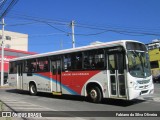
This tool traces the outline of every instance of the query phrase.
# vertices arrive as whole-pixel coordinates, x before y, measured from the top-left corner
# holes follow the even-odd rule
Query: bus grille
[[[140,84],[145,84],[149,83],[150,80],[142,80],[140,81],[136,81]]]
[[[148,90],[144,90],[146,91],[141,91],[141,94],[144,94],[148,92]]]

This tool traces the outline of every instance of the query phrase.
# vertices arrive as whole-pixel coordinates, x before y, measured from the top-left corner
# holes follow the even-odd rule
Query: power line
[[[12,8],[16,3],[17,5],[18,0],[5,0],[1,3],[0,7],[1,9],[0,10],[2,10],[0,17],[0,21],[3,17],[4,19],[4,17]],[[4,9],[4,10],[3,11],[3,9]]]
[[[33,24],[38,23],[36,22],[26,22],[28,23],[24,22],[26,23],[22,23],[12,24],[5,24],[8,26],[21,26]]]
[[[68,36],[70,33],[65,31],[53,26],[53,25],[50,24],[46,22],[47,25],[59,31],[67,34]]]
[[[32,16],[19,14],[17,13],[11,13],[7,16],[13,18],[18,18],[26,20],[30,20],[40,22],[44,22],[56,24],[65,25],[69,25],[69,22],[57,20],[47,19],[45,18],[44,20],[44,18]]]
[[[142,29],[136,28],[138,29],[133,28],[129,28],[123,27],[124,28],[119,27],[115,27],[109,26],[105,27],[92,25],[80,24],[75,24],[75,27],[79,27],[88,29],[93,30],[97,30],[101,32],[87,33],[75,33],[75,35],[82,36],[91,36],[103,34],[107,32],[111,32],[121,34],[132,36],[147,36],[145,35],[152,36],[160,36],[160,34],[155,32],[156,31],[146,31],[145,28],[140,28]],[[10,16],[23,19],[28,20],[32,20],[32,21],[44,23],[53,28],[54,28],[54,29],[67,34],[70,35],[71,33],[64,30],[58,28],[52,25],[52,24],[67,25],[68,27],[69,23],[68,22],[58,21],[36,17],[25,15],[17,14],[13,14]],[[24,24],[25,25],[28,23]],[[23,25],[22,23],[21,25]]]
[[[4,0],[2,0],[1,2],[0,0],[0,4],[4,2]]]
[[[2,0],[0,4],[0,10],[2,10],[2,9],[5,4],[7,0]]]
[[[84,25],[80,25],[76,24],[75,26],[89,29],[98,30],[104,30],[104,32],[102,32],[103,34],[106,30],[106,32],[113,32],[121,34],[139,36],[149,35],[154,36],[160,36],[160,34],[158,33],[144,31],[140,30],[142,31],[127,30],[120,28],[122,29],[118,29],[117,27],[117,29],[102,27],[92,26]]]

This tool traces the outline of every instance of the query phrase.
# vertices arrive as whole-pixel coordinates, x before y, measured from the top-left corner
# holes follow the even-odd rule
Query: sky
[[[93,42],[98,41],[102,42],[106,42],[118,40],[125,40],[127,39],[132,40],[136,40],[144,43],[148,43],[152,42],[152,40],[160,38],[160,0],[19,0],[17,4],[13,7],[5,17],[5,30],[23,33],[28,34],[28,42],[29,40],[28,49],[30,52],[34,52],[41,53],[54,51],[64,49],[72,48],[72,40],[71,31],[72,33],[71,25],[71,21],[74,20],[75,24],[75,46],[78,47],[88,45]],[[17,43],[17,47],[21,44]]]

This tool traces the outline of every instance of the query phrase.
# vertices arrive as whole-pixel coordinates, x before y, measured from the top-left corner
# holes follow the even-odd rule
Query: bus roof
[[[119,40],[117,41],[105,42],[103,43],[91,45],[84,46],[80,47],[67,49],[55,51],[51,52],[43,53],[32,55],[21,57],[11,59],[10,61],[14,61],[28,59],[43,57],[47,56],[56,55],[70,53],[81,51],[96,49],[101,48],[108,47],[112,47],[121,45],[126,42],[136,42],[141,43],[141,42],[133,40]]]

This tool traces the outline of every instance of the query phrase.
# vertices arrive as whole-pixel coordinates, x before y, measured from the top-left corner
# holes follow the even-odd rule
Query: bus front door
[[[51,67],[52,71],[52,90],[53,94],[56,93],[54,94],[58,93],[61,93],[62,92],[61,87],[61,60],[53,60],[51,61],[51,65],[52,69]]]
[[[115,52],[117,53],[113,53],[109,54],[108,59],[108,67],[110,75],[109,76],[109,84],[110,98],[127,98],[126,93],[126,82],[125,78],[126,80],[125,73],[125,57],[124,53],[119,52],[121,53]]]
[[[17,85],[17,89],[23,89],[23,70],[22,72],[23,68],[23,64],[21,63],[19,63],[17,67],[18,67],[17,71],[18,69],[18,74]]]

